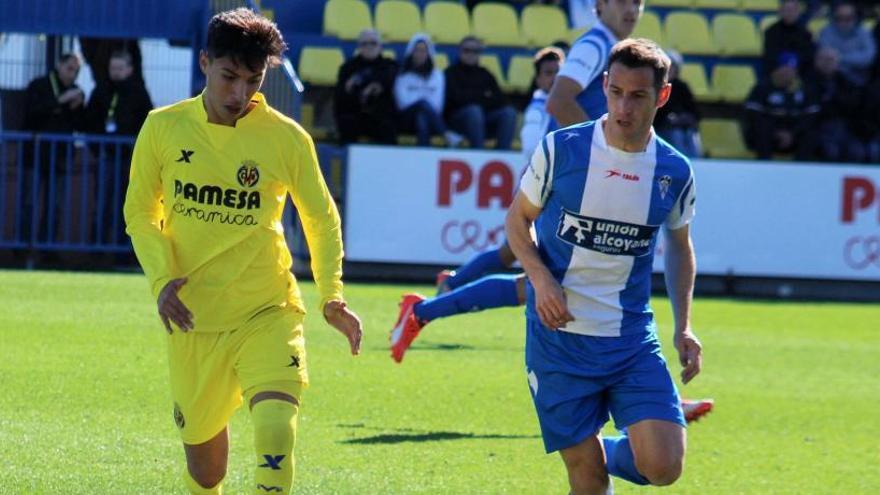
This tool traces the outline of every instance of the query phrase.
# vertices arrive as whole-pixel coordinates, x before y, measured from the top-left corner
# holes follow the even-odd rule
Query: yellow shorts
[[[301,401],[302,392],[308,385],[308,379],[302,322],[304,315],[292,309],[278,307],[264,310],[236,330],[215,333],[183,332],[176,330],[168,336],[168,346],[171,389],[174,402],[174,419],[184,443],[194,445],[208,441],[225,428],[231,416],[242,403],[242,394],[247,401],[259,392],[268,391],[284,392]]]

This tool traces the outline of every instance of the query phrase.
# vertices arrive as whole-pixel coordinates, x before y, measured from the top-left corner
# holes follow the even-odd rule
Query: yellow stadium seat
[[[658,15],[654,12],[646,11],[638,22],[631,36],[633,38],[646,38],[654,41],[663,47],[665,44],[663,38],[661,23]]]
[[[434,1],[426,5],[424,11],[424,26],[427,33],[431,35],[433,42],[441,44],[458,44],[462,38],[471,34],[470,18],[464,5],[447,1]]]
[[[421,14],[417,5],[413,2],[405,0],[382,0],[375,7],[375,18],[376,28],[382,36],[384,41],[399,42],[406,42],[416,33],[423,31]]]
[[[472,12],[473,34],[483,40],[487,45],[502,46],[525,46],[525,41],[520,32],[518,16],[512,6],[505,4],[489,2],[476,4]]]
[[[684,8],[688,8],[693,6],[694,2],[693,0],[653,0],[649,3],[651,7],[665,7]]]
[[[571,28],[568,32],[567,40],[570,45],[574,45],[575,41],[588,31],[588,28]]]
[[[341,48],[331,47],[304,47],[301,52],[299,63],[299,76],[305,82],[319,86],[331,86],[335,85],[338,74],[339,68],[344,62],[344,56]]]
[[[741,103],[745,101],[749,93],[756,83],[756,76],[753,68],[748,65],[718,64],[713,67],[712,74],[712,86],[716,94],[722,101],[730,103]]]
[[[763,11],[768,12],[773,11],[777,11],[779,7],[779,0],[742,0],[741,8],[746,10],[757,11]]]
[[[542,47],[550,45],[557,41],[566,40],[568,36],[568,24],[565,14],[558,7],[547,5],[528,5],[523,10],[521,15],[522,31],[528,45],[534,47]]]
[[[810,20],[807,25],[808,29],[812,34],[815,42],[823,28],[829,23],[827,17],[817,17]]]
[[[479,64],[490,72],[495,78],[500,88],[504,91],[508,90],[508,84],[501,67],[500,61],[497,55],[491,54],[484,54],[480,56]]]
[[[398,59],[397,58],[397,53],[395,50],[389,49],[385,49],[382,51],[382,55],[387,58],[394,60]]]
[[[710,34],[708,22],[702,15],[694,12],[676,11],[669,14],[665,20],[664,40],[668,46],[684,54],[703,55],[718,55],[718,50]]]
[[[731,56],[757,56],[761,54],[762,48],[759,35],[751,18],[742,14],[723,13],[715,16],[712,23],[714,41],[722,55]]]
[[[441,70],[445,70],[449,65],[449,59],[446,53],[440,52],[436,52],[434,58],[434,63],[435,67]]]
[[[510,58],[508,72],[508,83],[511,90],[520,93],[527,93],[530,88],[535,74],[534,65],[534,59],[531,57],[518,55]]]
[[[697,8],[707,8],[729,10],[734,10],[740,7],[740,0],[695,0],[694,5]]]
[[[324,34],[328,35],[335,36],[341,39],[356,39],[362,30],[372,28],[372,20],[368,6],[363,0],[329,0],[326,4],[324,10],[323,28]]]
[[[754,158],[754,154],[746,146],[738,121],[727,119],[702,119],[699,124],[699,129],[704,152],[711,158],[749,159]]]
[[[769,14],[764,16],[763,16],[759,22],[759,29],[762,36],[765,31],[772,25],[778,21],[779,19],[778,15],[774,14]]]
[[[679,76],[683,81],[687,83],[696,100],[703,102],[717,100],[716,96],[709,85],[704,66],[700,63],[684,63],[681,69]]]

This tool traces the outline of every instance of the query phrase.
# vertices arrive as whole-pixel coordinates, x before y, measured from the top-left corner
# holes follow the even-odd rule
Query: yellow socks
[[[183,476],[184,481],[187,488],[192,495],[222,495],[222,489],[223,479],[211,488],[205,488],[200,485],[194,480],[186,467],[184,467]]]
[[[294,466],[293,452],[295,441],[298,406],[286,401],[274,399],[258,401],[251,410],[252,421],[254,428],[254,443],[257,463],[254,482],[254,494],[289,494],[293,484]]]

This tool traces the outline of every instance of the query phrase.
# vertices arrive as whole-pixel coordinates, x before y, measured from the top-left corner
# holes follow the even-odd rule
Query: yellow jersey
[[[341,264],[343,254],[339,214],[320,172],[312,138],[297,123],[267,105],[262,94],[254,94],[254,107],[232,127],[208,123],[202,95],[151,111],[138,136],[133,154],[130,179],[124,209],[127,230],[155,298],[170,280],[187,276],[188,281],[177,294],[194,315],[195,332],[231,331],[267,307],[289,305],[301,312],[305,312],[297,282],[290,270],[292,262],[280,219],[289,193],[303,225],[312,256],[312,270],[323,305],[330,299],[342,299]]]

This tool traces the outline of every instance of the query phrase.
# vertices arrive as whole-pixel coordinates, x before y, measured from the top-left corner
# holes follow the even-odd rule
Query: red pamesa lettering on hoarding
[[[505,208],[511,204],[514,195],[515,177],[510,167],[504,162],[497,160],[492,160],[486,163],[476,171],[466,161],[451,159],[441,159],[439,163],[439,176],[437,194],[437,205],[441,207],[450,207],[457,196],[466,193],[475,185],[477,187],[476,208],[485,209],[491,206]],[[473,183],[476,174],[476,184]]]
[[[871,179],[866,177],[852,177],[848,176],[843,178],[842,190],[841,219],[842,223],[850,223],[854,222],[861,211],[868,210],[873,207],[877,212],[874,216],[880,224],[880,196],[877,192],[877,187]]]

